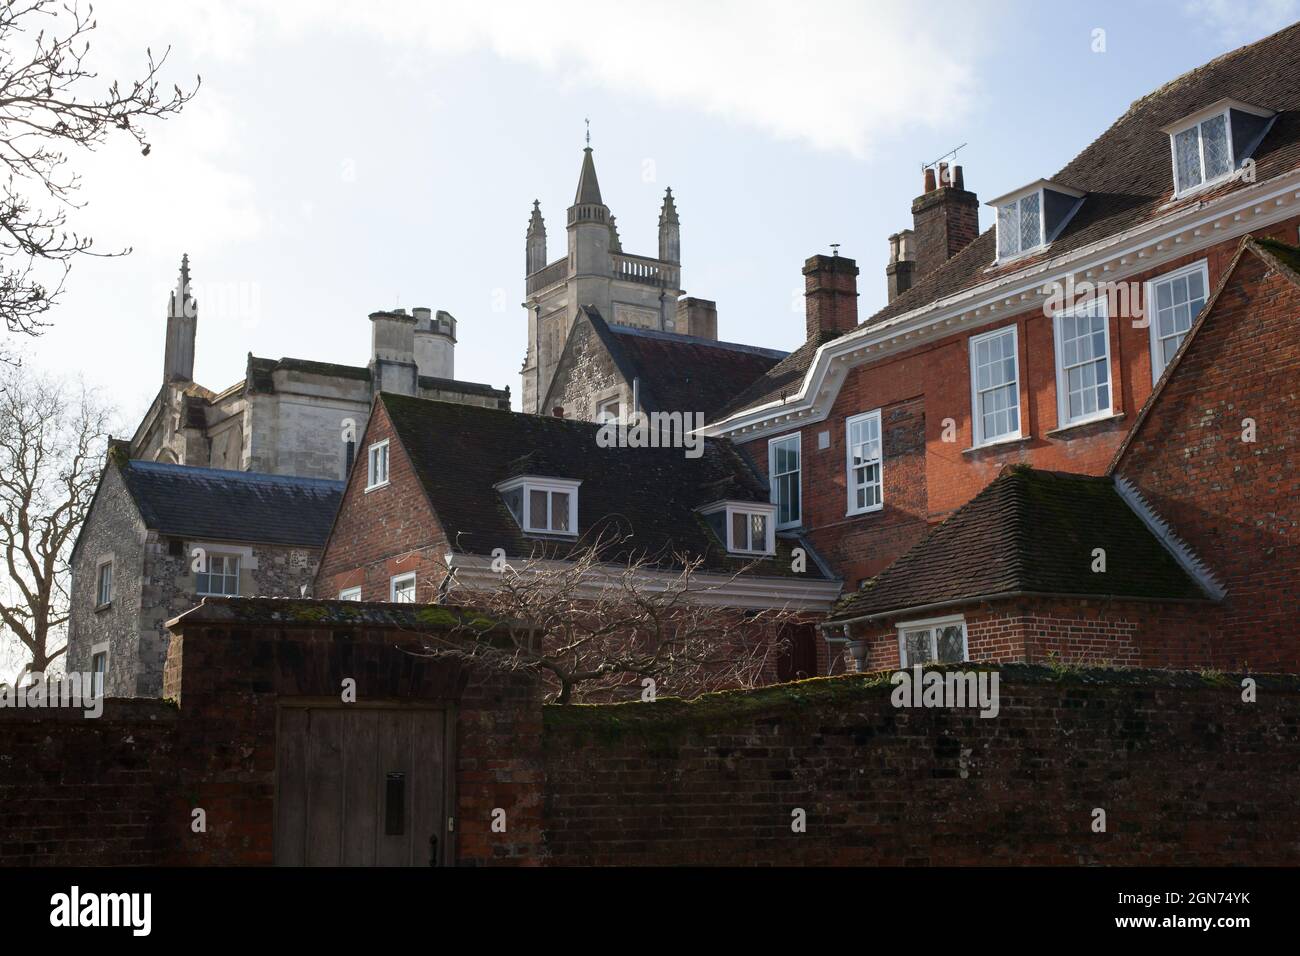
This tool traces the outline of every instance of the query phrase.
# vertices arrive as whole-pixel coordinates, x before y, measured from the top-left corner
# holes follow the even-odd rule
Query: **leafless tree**
[[[43,672],[65,652],[64,629],[68,615],[71,548],[92,500],[102,466],[104,445],[113,413],[86,386],[37,374],[24,367],[9,366],[0,370],[0,555],[4,562],[0,606],[0,638],[18,642],[26,662],[15,677],[17,684],[28,671]]]
[[[157,58],[147,49],[141,77],[124,83],[112,79],[105,87],[88,65],[89,35],[97,28],[92,6],[84,9],[74,0],[6,0],[0,6],[0,169],[7,171],[0,200],[0,312],[10,332],[36,334],[46,324],[41,317],[60,294],[75,255],[92,253],[92,238],[67,230],[67,210],[79,208],[80,177],[68,168],[68,151],[95,149],[112,135],[131,137],[147,157],[150,148],[141,123],[178,113],[197,91],[198,80],[191,90],[160,90],[160,74],[169,50]],[[121,255],[131,250],[124,249],[106,255]],[[44,281],[48,269],[53,282]]]
[[[473,611],[465,620],[438,634],[420,634],[415,654],[468,659],[497,669],[534,671],[551,689],[552,703],[589,702],[668,694],[686,698],[717,689],[755,687],[789,643],[777,634],[793,613],[786,608],[744,612],[707,602],[708,594],[753,569],[749,565],[728,575],[724,582],[701,580],[702,558],[679,553],[610,560],[627,541],[606,536],[562,556],[542,548],[526,560],[504,563],[496,588],[462,587],[453,572],[437,591],[436,600]]]

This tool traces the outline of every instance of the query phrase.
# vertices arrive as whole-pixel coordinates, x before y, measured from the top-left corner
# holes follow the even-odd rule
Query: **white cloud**
[[[972,98],[975,64],[996,8],[946,0],[931,3],[837,0],[810,4],[788,0],[649,0],[625,4],[580,0],[503,0],[431,4],[414,0],[370,0],[364,3],[328,4],[313,0],[283,0],[273,5],[228,0],[221,4],[129,4],[130,17],[116,24],[119,34],[130,35],[136,25],[159,38],[185,35],[185,46],[221,58],[240,59],[271,34],[298,38],[316,29],[351,35],[361,31],[395,45],[452,55],[487,50],[502,58],[541,69],[572,85],[608,88],[625,96],[715,115],[821,149],[866,154],[877,139],[900,128],[945,124],[966,109]]]
[[[1234,46],[1249,42],[1279,30],[1300,18],[1300,0],[1189,0],[1185,8],[1188,15],[1201,21],[1225,42]]]

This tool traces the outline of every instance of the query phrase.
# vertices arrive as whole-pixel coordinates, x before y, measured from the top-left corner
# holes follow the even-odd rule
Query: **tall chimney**
[[[976,194],[965,189],[962,167],[941,163],[938,168],[938,179],[934,168],[925,169],[923,194],[914,200],[912,206],[915,240],[915,263],[912,280],[918,280],[933,271],[968,245],[979,234],[978,201]]]
[[[886,269],[888,292],[888,301],[891,302],[911,287],[913,281],[915,266],[915,235],[913,230],[907,229],[890,236],[890,258]]]
[[[806,327],[807,339],[811,340],[824,332],[845,332],[857,326],[857,299],[856,278],[859,273],[855,260],[836,255],[816,255],[806,260],[803,272],[805,277]]]

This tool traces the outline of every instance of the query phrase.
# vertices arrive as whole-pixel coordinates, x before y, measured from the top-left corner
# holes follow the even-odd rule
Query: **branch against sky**
[[[7,648],[0,660],[9,661],[15,641],[25,661],[19,674],[0,673],[0,680],[16,678],[29,671],[43,672],[67,650],[62,638],[68,618],[71,550],[96,489],[113,412],[82,384],[36,373],[18,365],[0,368],[0,564],[0,640]]]
[[[442,633],[420,634],[414,654],[467,660],[501,670],[532,672],[551,690],[552,703],[644,698],[662,693],[687,698],[718,689],[758,687],[788,643],[778,634],[794,613],[786,609],[741,612],[701,602],[701,598],[752,570],[752,565],[741,568],[720,582],[701,579],[701,558],[682,554],[616,558],[625,542],[605,534],[559,561],[544,551],[502,568],[496,589],[473,589],[459,585],[453,573],[438,591],[446,603],[478,612],[464,623]]]
[[[198,79],[193,89],[161,90],[160,74],[169,50],[156,57],[148,48],[140,77],[127,81],[102,81],[89,65],[90,35],[97,27],[92,6],[53,0],[13,0],[0,7],[0,223],[0,313],[10,333],[37,334],[46,323],[42,317],[61,293],[74,256],[92,253],[93,239],[68,229],[67,210],[79,208],[80,177],[69,165],[69,154],[93,150],[113,135],[132,138],[146,157],[150,150],[143,123],[178,113],[197,91]],[[131,251],[125,248],[106,255],[119,255]],[[0,359],[12,360],[1,351]]]

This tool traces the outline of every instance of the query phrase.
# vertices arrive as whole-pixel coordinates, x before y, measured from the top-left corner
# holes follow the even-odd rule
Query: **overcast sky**
[[[910,224],[910,202],[921,188],[920,165],[959,145],[967,187],[987,199],[1057,171],[1138,98],[1183,71],[1296,20],[1297,0],[1062,3],[1026,2],[598,2],[235,2],[100,0],[92,61],[104,76],[128,78],[148,45],[172,48],[167,78],[183,84],[202,74],[202,91],[182,115],[154,128],[149,158],[123,143],[79,160],[88,204],[73,220],[103,248],[134,246],[129,258],[78,261],[49,332],[26,348],[33,365],[82,374],[108,392],[133,427],[161,383],[165,306],[182,251],[189,251],[199,301],[196,381],[219,390],[242,378],[247,352],[362,365],[369,359],[369,311],[401,305],[447,309],[459,319],[456,376],[511,388],[517,405],[525,346],[524,235],[533,198],[541,200],[554,260],[564,248],[564,210],[572,200],[588,116],[601,186],[628,252],[656,255],[657,215],[664,186],[672,185],[682,220],[683,279],[688,293],[718,301],[720,338],[787,349],[802,341],[801,262],[835,242],[860,265],[863,315],[883,304],[887,235]]]

